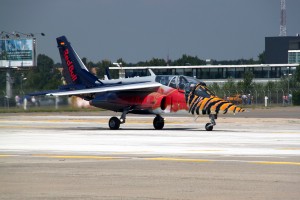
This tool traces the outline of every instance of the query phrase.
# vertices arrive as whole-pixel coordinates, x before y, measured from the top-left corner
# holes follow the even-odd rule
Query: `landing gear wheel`
[[[119,119],[116,117],[111,117],[108,124],[109,124],[109,127],[111,130],[115,130],[119,129],[121,123]]]
[[[153,125],[156,130],[160,130],[163,129],[164,125],[164,118],[160,116],[156,116],[153,121]]]
[[[213,129],[213,124],[209,123],[208,122],[205,126],[206,131],[212,131]]]

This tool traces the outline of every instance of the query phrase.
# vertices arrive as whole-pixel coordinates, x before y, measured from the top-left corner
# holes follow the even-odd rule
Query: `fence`
[[[33,107],[52,107],[57,108],[58,105],[66,105],[68,104],[67,99],[62,97],[58,98],[45,96],[41,96],[33,98],[30,96],[26,96],[22,91],[18,94],[13,94],[11,98],[7,98],[5,91],[0,92],[0,108],[7,108],[5,109],[14,108],[23,108],[28,107],[28,108]],[[25,104],[27,105],[24,107],[24,103]]]
[[[237,91],[239,90],[233,91],[225,90],[213,91],[216,95],[222,98],[232,101],[232,98],[236,98],[234,101],[235,104],[242,104],[261,105],[265,105],[265,97],[267,97],[267,102],[268,106],[285,106],[292,105],[292,92],[295,90],[290,90],[289,95],[288,95],[287,91],[281,90],[259,90],[261,91],[253,90],[246,94],[242,91]],[[16,100],[16,95],[11,98],[6,98],[5,91],[2,90],[0,98],[0,107],[4,108],[21,107]],[[39,104],[39,106],[57,106],[57,100],[53,97],[38,97],[37,101]],[[67,105],[67,99],[59,100],[59,104]],[[21,106],[23,105],[24,94],[19,95]],[[243,93],[246,97],[244,100],[242,97]],[[29,106],[33,106],[29,99]]]
[[[294,90],[290,90],[289,93],[287,91],[281,90],[254,90],[247,93],[246,94],[242,91],[231,91],[227,90],[225,91],[213,91],[216,95],[225,99],[232,101],[233,98],[235,98],[235,102],[233,103],[240,104],[263,105],[264,105],[266,100],[267,100],[267,105],[270,106],[274,105],[279,106],[283,106],[292,105],[292,94]],[[245,95],[246,99],[242,97]]]

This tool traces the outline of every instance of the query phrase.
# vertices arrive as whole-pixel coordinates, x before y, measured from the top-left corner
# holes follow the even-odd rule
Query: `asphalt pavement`
[[[205,131],[204,126],[209,120],[206,116],[196,119],[182,115],[177,116],[165,115],[165,129],[157,131],[153,129],[152,122],[153,116],[128,115],[126,124],[122,124],[120,130],[108,130],[108,119],[115,114],[111,112],[47,113],[0,114],[0,199],[105,199],[109,200],[160,199],[215,199],[219,200],[236,199],[299,199],[300,193],[300,126],[299,107],[287,108],[253,109],[241,115],[221,116],[217,119],[217,124],[211,132]]]

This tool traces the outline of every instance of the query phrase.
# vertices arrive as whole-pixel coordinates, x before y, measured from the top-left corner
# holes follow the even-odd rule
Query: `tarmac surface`
[[[154,116],[138,115],[128,115],[126,123],[121,125],[120,130],[108,130],[108,119],[115,114],[111,112],[41,113],[0,114],[0,199],[105,199],[109,200],[162,199],[215,199],[219,200],[232,199],[299,199],[300,193],[300,107],[284,107],[278,108],[249,110],[249,112],[235,115],[220,115],[217,120],[217,124],[211,132],[205,131],[204,125],[210,120],[206,117],[200,117],[195,121],[193,117],[170,115],[165,116],[165,129],[157,131],[153,129],[152,122]]]

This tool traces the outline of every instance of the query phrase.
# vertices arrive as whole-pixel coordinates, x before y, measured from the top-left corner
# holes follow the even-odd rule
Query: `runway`
[[[0,114],[0,199],[156,199],[298,199],[300,194],[300,118],[293,118],[255,117],[249,118],[236,116],[228,118],[219,117],[213,132],[205,132],[204,125],[208,122],[208,118],[198,118],[195,122],[193,118],[183,116],[177,117],[167,115],[164,130],[154,131],[152,124],[153,116],[129,115],[125,124],[121,125],[121,130],[109,130],[107,122],[110,116],[97,116],[85,113],[82,117],[75,114],[43,114]]]

